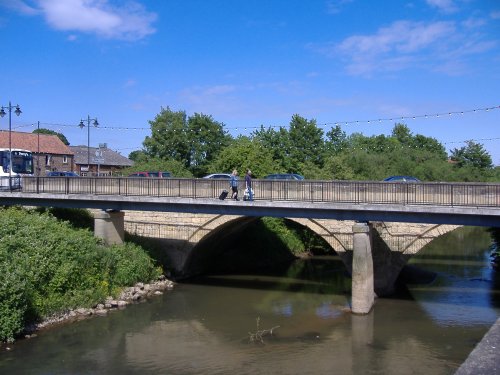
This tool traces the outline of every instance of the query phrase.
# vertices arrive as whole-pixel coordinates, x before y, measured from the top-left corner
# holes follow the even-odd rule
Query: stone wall
[[[159,240],[172,262],[171,266],[178,275],[183,275],[186,270],[197,244],[209,238],[213,241],[234,231],[239,230],[250,221],[256,219],[239,216],[204,214],[125,211],[125,229],[128,233]],[[375,279],[375,290],[378,295],[390,294],[393,290],[395,280],[410,257],[415,254],[436,237],[453,230],[458,227],[453,225],[443,225],[412,223],[373,222],[369,224],[372,229],[373,247],[372,251]],[[348,270],[352,272],[353,229],[354,221],[341,221],[337,220],[288,218],[306,227],[323,238],[341,258]]]

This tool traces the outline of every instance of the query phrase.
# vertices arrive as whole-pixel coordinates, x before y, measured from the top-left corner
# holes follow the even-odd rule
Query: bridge
[[[9,205],[70,207],[95,209],[95,235],[101,237],[109,244],[123,241],[124,231],[157,239],[164,244],[172,261],[172,267],[181,277],[201,272],[209,253],[197,251],[199,244],[210,244],[211,256],[217,256],[217,243],[232,231],[237,231],[256,218],[266,216],[283,217],[300,223],[324,238],[340,256],[352,275],[352,310],[356,313],[368,313],[374,302],[375,292],[379,295],[389,294],[400,271],[409,258],[434,238],[461,225],[500,227],[500,184],[468,183],[405,183],[346,181],[292,181],[254,180],[255,202],[218,200],[219,193],[228,187],[228,181],[197,179],[172,179],[32,177],[24,177],[22,192],[8,191],[0,193],[0,204]]]

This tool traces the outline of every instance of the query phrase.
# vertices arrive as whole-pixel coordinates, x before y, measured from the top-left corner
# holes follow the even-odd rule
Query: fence
[[[289,201],[367,204],[427,205],[450,206],[500,207],[500,183],[454,183],[428,182],[410,183],[363,181],[277,180],[261,180],[253,179],[254,200],[273,201]],[[173,178],[135,178],[113,177],[23,177],[22,191],[28,193],[75,194],[106,195],[139,196],[179,198],[217,198],[223,189],[230,190],[228,180]],[[240,195],[243,196],[243,181],[240,181]]]

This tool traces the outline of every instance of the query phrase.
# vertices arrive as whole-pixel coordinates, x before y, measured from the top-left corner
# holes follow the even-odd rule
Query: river
[[[11,350],[0,353],[0,374],[32,374],[36,375],[69,374],[186,374],[424,374],[428,375],[453,374],[500,314],[499,276],[491,270],[489,263],[490,236],[483,228],[460,228],[433,241],[411,260],[411,264],[437,273],[436,279],[430,284],[412,284],[392,298],[378,298],[370,315],[356,316],[348,312],[350,301],[350,280],[338,257],[329,256],[297,261],[285,272],[272,274],[232,275],[215,275],[179,284],[163,295],[109,314],[63,325],[42,331],[34,339],[16,341]]]

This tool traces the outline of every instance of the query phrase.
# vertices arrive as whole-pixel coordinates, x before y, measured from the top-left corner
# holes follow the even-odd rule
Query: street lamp
[[[88,138],[87,146],[88,162],[88,172],[90,176],[90,126],[91,120],[94,127],[98,127],[99,124],[96,118],[91,119],[88,115],[86,120],[87,124],[87,125],[84,124],[84,120],[81,120],[79,126],[82,130],[85,126],[87,126]]]
[[[9,187],[11,191],[12,189],[11,179],[12,175],[12,145],[11,128],[12,130],[11,119],[12,109],[15,108],[14,113],[18,116],[22,113],[20,109],[19,105],[13,106],[10,101],[9,102],[8,106],[2,106],[0,110],[0,117],[2,117],[3,118],[6,114],[5,109],[8,109],[9,117]]]

